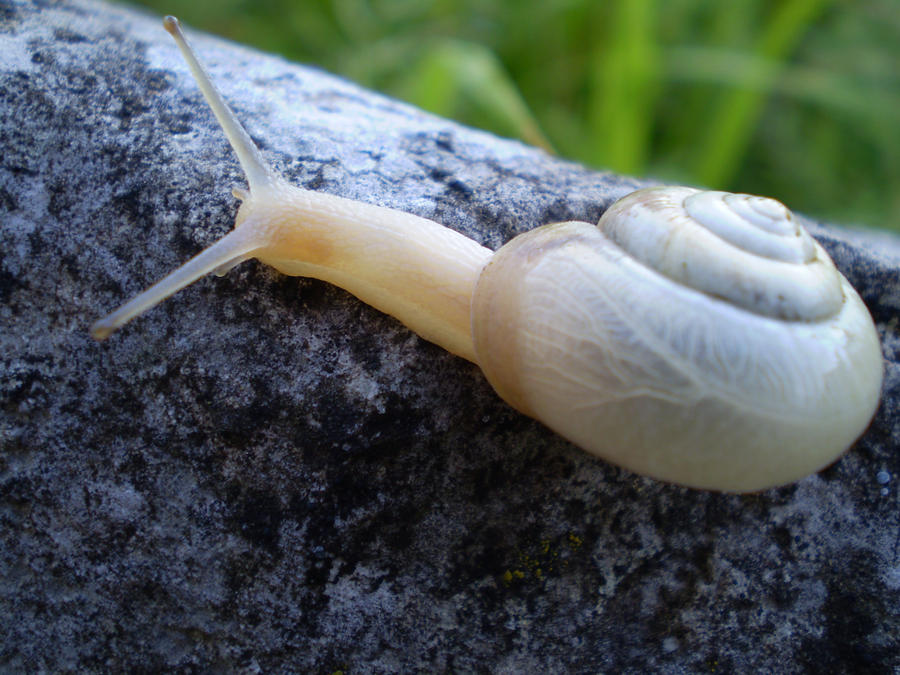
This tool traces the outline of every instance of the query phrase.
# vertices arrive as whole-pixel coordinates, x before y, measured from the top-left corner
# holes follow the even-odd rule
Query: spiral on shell
[[[676,282],[730,302],[751,312],[788,320],[814,320],[835,314],[843,301],[839,274],[828,256],[782,204],[771,198],[679,187],[675,188],[652,188],[632,193],[613,205],[601,220],[599,226],[610,239],[639,261]]]
[[[520,236],[499,250],[481,276],[474,297],[473,330],[476,352],[489,380],[506,400],[588,450],[636,472],[687,485],[741,491],[760,489],[794,480],[832,462],[866,426],[877,404],[881,378],[880,346],[865,305],[826,254],[783,205],[771,199],[683,188],[650,188],[630,194],[612,206],[595,226],[583,222],[548,225]],[[515,336],[501,327],[518,324]]]

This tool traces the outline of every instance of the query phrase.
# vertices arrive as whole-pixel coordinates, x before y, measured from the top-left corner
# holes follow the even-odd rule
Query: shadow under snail
[[[825,253],[785,207],[773,199],[679,187],[646,188],[627,195],[604,213],[598,224],[568,222],[543,226],[517,237],[495,252],[440,224],[402,212],[291,186],[268,166],[187,45],[176,18],[166,17],[163,24],[175,39],[245,171],[250,191],[232,191],[242,201],[233,231],[92,327],[93,337],[103,339],[136,316],[212,270],[220,273],[253,256],[286,274],[313,277],[333,283],[400,321],[424,338],[479,365],[501,397],[587,451],[640,474],[693,487],[727,491],[754,491],[791,482],[832,463],[865,430],[879,402],[883,358],[874,324],[861,299]]]

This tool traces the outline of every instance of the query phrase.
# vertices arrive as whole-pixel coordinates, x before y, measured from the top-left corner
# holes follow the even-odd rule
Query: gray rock
[[[115,7],[76,1],[0,4],[0,255],[0,537],[0,670],[6,671],[581,672],[889,672],[900,666],[900,458],[898,239],[812,226],[868,303],[882,333],[887,372],[883,404],[867,435],[835,465],[792,486],[749,496],[715,494],[659,484],[593,459],[499,401],[474,366],[419,339],[397,323],[325,283],[282,276],[255,262],[195,284],[101,345],[87,336],[90,323],[228,231],[237,206],[229,187],[244,184],[239,167],[159,20]],[[431,116],[317,71],[195,34],[193,43],[267,157],[297,184],[406,210],[440,221],[494,247],[537,224],[566,219],[594,220],[612,200],[639,185],[635,180],[594,172]]]

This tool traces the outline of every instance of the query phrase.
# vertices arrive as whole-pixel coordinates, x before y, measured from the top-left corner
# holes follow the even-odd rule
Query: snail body
[[[793,481],[832,462],[860,435],[875,412],[881,387],[882,363],[877,333],[863,302],[824,252],[780,203],[770,199],[676,187],[639,190],[614,204],[596,225],[575,222],[546,225],[515,238],[495,252],[439,224],[412,215],[292,186],[270,169],[196,61],[173,18],[167,16],[164,26],[172,33],[243,166],[251,190],[234,190],[241,203],[234,230],[189,262],[94,325],[91,333],[101,340],[134,317],[210,271],[222,272],[253,256],[285,273],[328,280],[399,320],[425,338],[479,365],[502,398],[588,451],[641,474],[694,487],[733,491],[752,491]]]

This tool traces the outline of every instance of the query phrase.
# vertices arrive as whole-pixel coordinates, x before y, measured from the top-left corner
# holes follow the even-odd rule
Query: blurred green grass
[[[900,230],[900,2],[896,0],[480,0],[142,0],[137,3],[178,17],[191,26],[327,69],[446,117],[549,149],[588,165],[632,175],[777,197],[793,209],[828,221]]]

